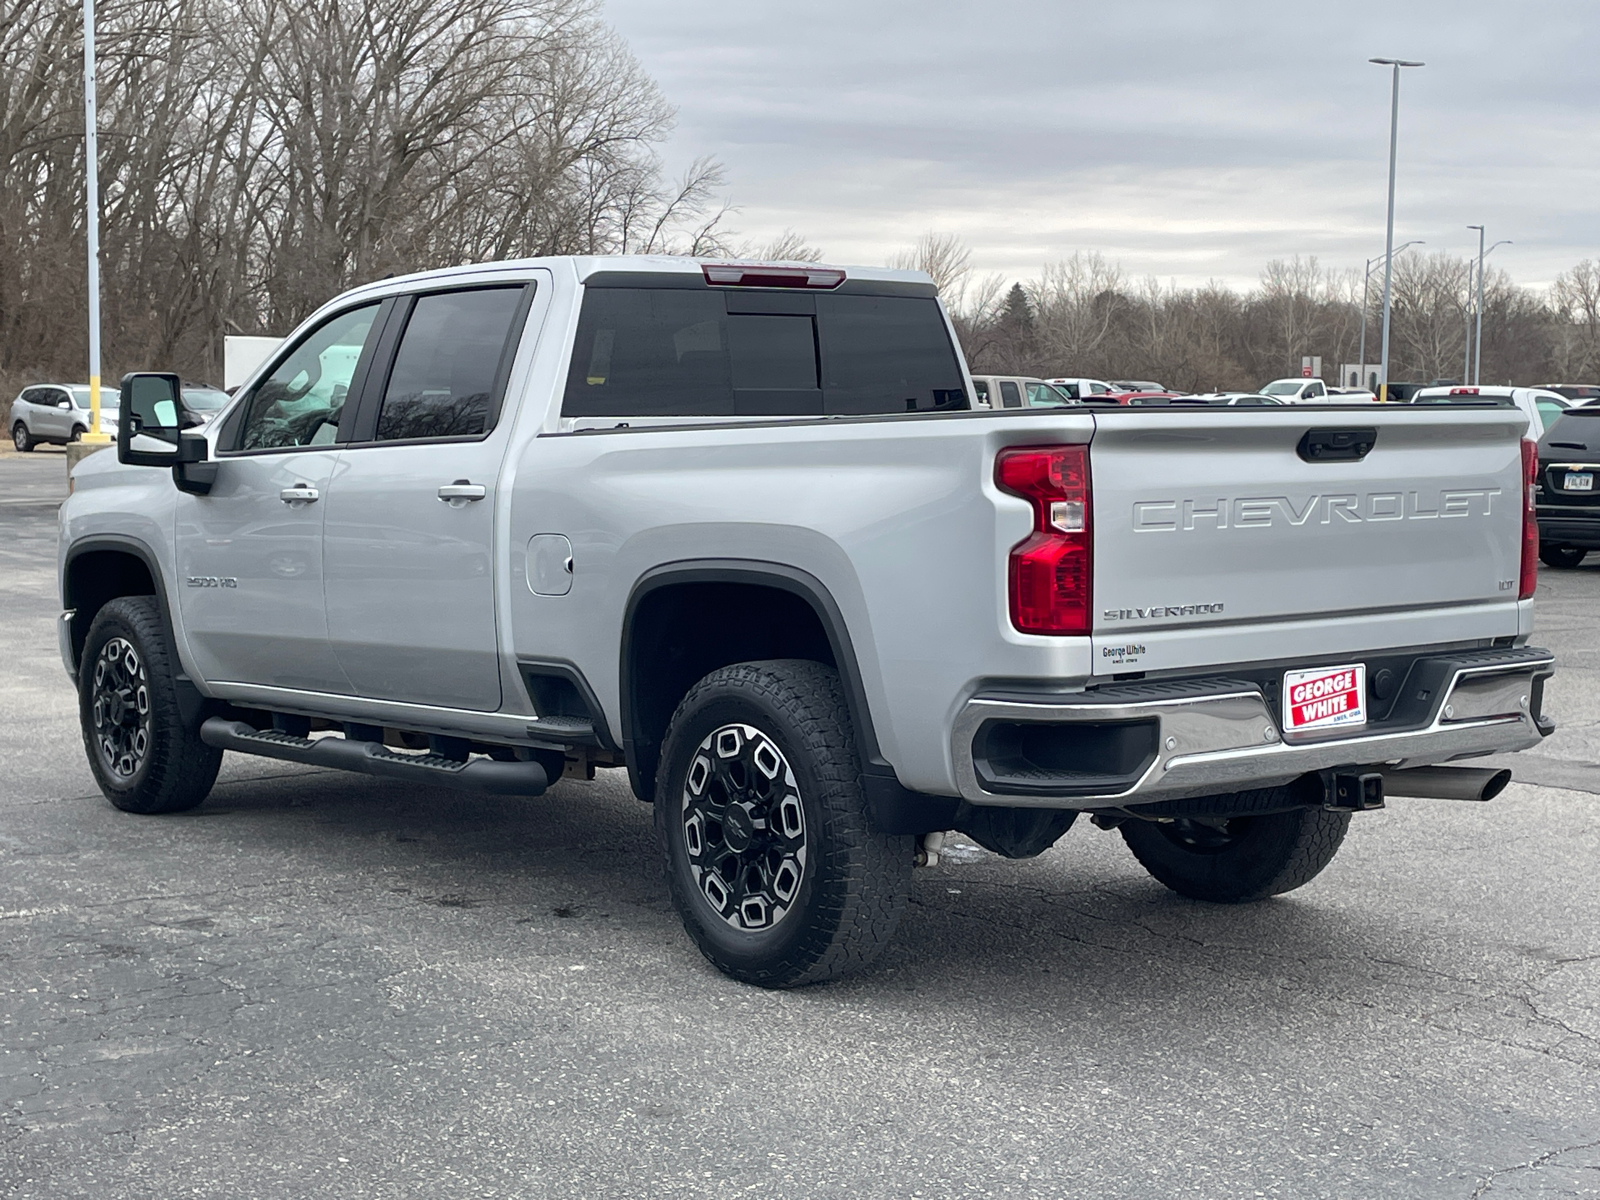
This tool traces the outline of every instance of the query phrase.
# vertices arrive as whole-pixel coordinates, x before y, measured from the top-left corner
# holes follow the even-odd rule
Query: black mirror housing
[[[179,462],[180,433],[184,416],[180,380],[176,374],[147,372],[126,374],[121,381],[117,441],[118,461],[126,464],[171,467]]]
[[[117,446],[118,459],[121,463],[171,468],[175,485],[182,491],[203,495],[209,492],[216,473],[216,464],[208,462],[209,448],[206,435],[193,429],[204,422],[184,406],[180,376],[171,373],[144,372],[127,374],[121,382]]]

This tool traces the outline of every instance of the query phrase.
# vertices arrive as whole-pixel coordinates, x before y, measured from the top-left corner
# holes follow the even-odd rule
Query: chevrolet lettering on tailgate
[[[1262,528],[1277,525],[1296,527],[1333,524],[1335,520],[1351,523],[1491,516],[1493,498],[1501,494],[1501,488],[1481,489],[1443,489],[1431,495],[1398,491],[1363,494],[1313,495],[1298,500],[1284,495],[1196,500],[1138,501],[1132,505],[1132,521],[1135,532],[1193,531],[1197,529]]]

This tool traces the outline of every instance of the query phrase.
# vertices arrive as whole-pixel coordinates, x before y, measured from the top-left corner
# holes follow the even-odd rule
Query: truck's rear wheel
[[[767,987],[790,987],[834,978],[869,965],[890,939],[906,904],[915,839],[878,833],[868,820],[851,722],[836,671],[808,660],[781,660],[738,664],[712,672],[693,687],[679,706],[664,738],[654,809],[673,899],[691,937],[712,964],[735,979]]]
[[[1227,818],[1176,819],[1167,823],[1132,819],[1119,826],[1127,845],[1148,873],[1171,890],[1194,899],[1225,903],[1252,901],[1291,891],[1312,880],[1332,859],[1343,841],[1351,814],[1300,807],[1289,811]]]
[[[196,730],[183,723],[176,689],[174,660],[162,618],[153,597],[136,596],[111,599],[96,615],[88,633],[79,667],[80,719],[89,765],[104,795],[117,808],[142,815],[190,810],[205,800],[219,771],[222,752],[202,743]]]
[[[1578,567],[1584,559],[1588,551],[1582,548],[1541,544],[1539,554],[1541,561],[1554,568],[1569,569]]]

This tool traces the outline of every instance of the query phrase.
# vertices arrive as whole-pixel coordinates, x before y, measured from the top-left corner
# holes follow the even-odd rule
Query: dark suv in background
[[[1582,406],[1566,410],[1551,423],[1539,443],[1536,500],[1541,560],[1552,567],[1569,568],[1578,566],[1590,550],[1600,550],[1600,491],[1595,482],[1600,473],[1600,407]]]

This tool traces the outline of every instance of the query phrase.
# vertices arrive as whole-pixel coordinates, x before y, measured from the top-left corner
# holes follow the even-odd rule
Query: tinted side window
[[[518,286],[423,295],[417,298],[407,321],[382,398],[375,433],[377,440],[401,440],[482,435],[491,428],[501,361],[525,288]]]
[[[379,307],[374,303],[335,316],[307,335],[255,390],[247,404],[237,449],[250,450],[333,443],[349,387]]]
[[[1000,388],[1003,407],[1010,408],[1021,407],[1022,403],[1020,390],[1015,382],[1009,381],[1000,381]]]
[[[965,407],[967,393],[937,302],[924,298],[817,295],[666,288],[593,288],[586,290],[563,405],[564,416],[706,416],[752,414],[886,413]]]
[[[586,290],[562,412],[568,416],[733,415],[732,384],[725,337],[726,312],[722,295],[718,292],[674,289],[596,288]]]
[[[963,379],[943,317],[934,298],[886,297],[829,294],[817,297],[826,410],[830,413],[886,413],[966,407]]]

